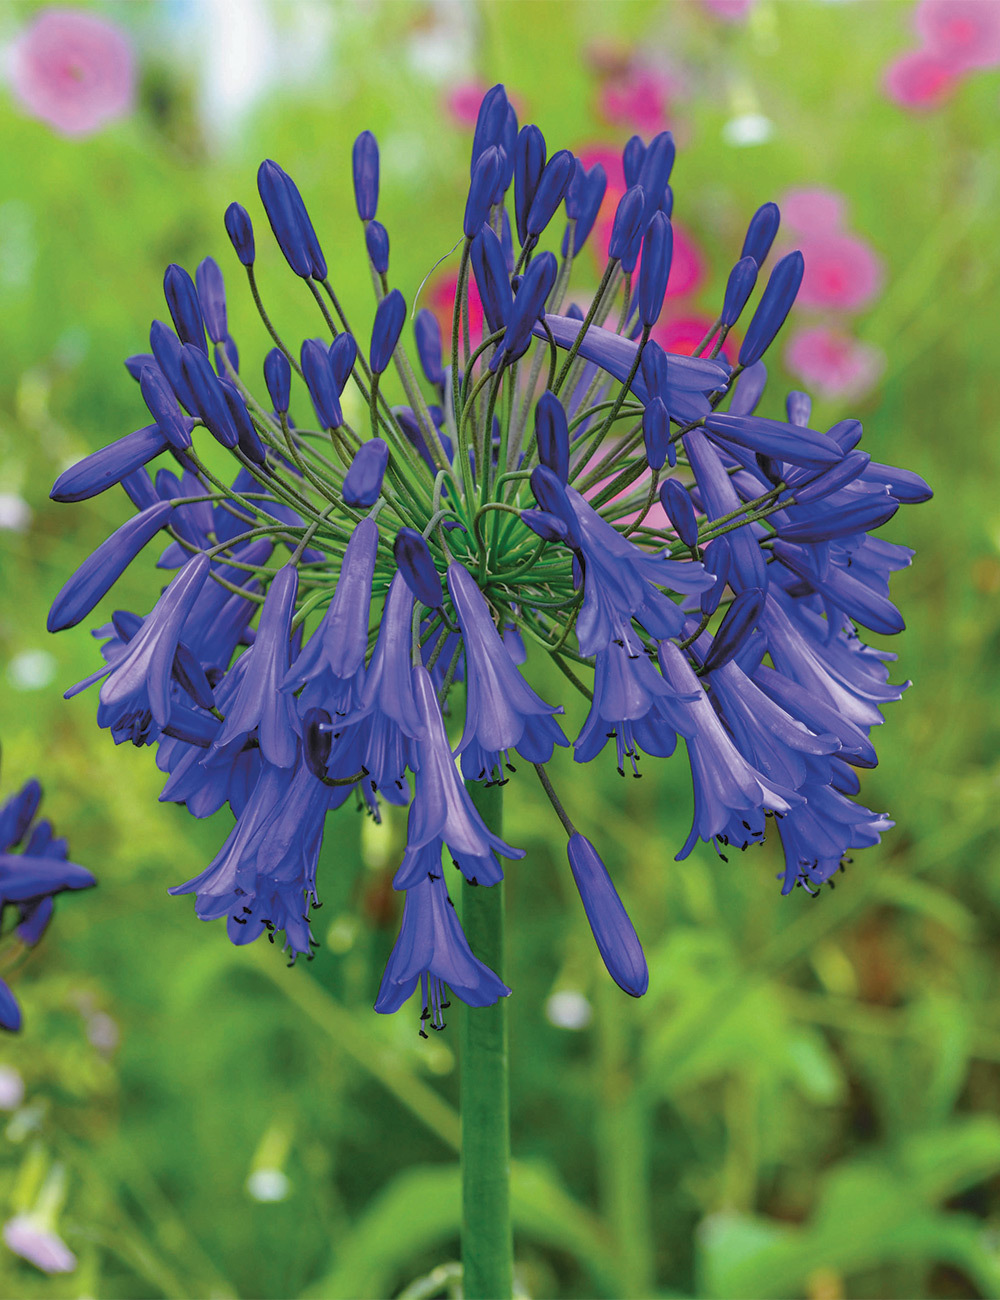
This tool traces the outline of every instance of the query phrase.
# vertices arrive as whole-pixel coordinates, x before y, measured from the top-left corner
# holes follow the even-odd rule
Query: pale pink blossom
[[[791,336],[784,357],[786,368],[807,387],[821,396],[830,398],[861,395],[871,389],[884,369],[885,358],[879,349],[861,342],[842,331],[824,326],[801,328]]]
[[[929,110],[939,107],[951,96],[958,81],[956,69],[947,59],[929,49],[918,49],[903,54],[888,65],[883,73],[883,87],[887,96],[902,107],[914,110]]]
[[[755,0],[701,0],[702,5],[716,16],[730,22],[741,21],[747,17],[754,5]]]
[[[804,187],[786,191],[779,204],[783,226],[802,234],[835,232],[845,224],[846,202],[844,196],[835,191],[819,187]]]
[[[132,109],[135,90],[135,65],[132,45],[119,27],[83,10],[43,9],[16,39],[12,51],[10,76],[12,93],[22,109],[67,136],[89,135]]]
[[[1000,65],[1000,0],[921,0],[914,12],[914,24],[925,48],[937,55],[955,71],[976,68],[988,68]]]
[[[714,318],[704,314],[692,313],[671,319],[662,319],[652,330],[651,336],[666,352],[691,356],[714,323]],[[722,350],[722,355],[729,361],[735,363],[735,337],[730,333]]]
[[[77,1265],[77,1259],[58,1235],[44,1226],[38,1219],[28,1214],[19,1214],[8,1220],[3,1227],[3,1240],[9,1249],[48,1274],[73,1272]]]
[[[805,259],[805,270],[797,301],[799,305],[850,311],[862,308],[874,298],[882,284],[883,270],[881,259],[864,240],[842,233],[822,233],[797,241]]]
[[[666,128],[670,93],[672,88],[671,79],[650,67],[632,66],[623,74],[612,78],[605,82],[600,91],[599,108],[601,114],[609,123],[633,129],[643,134],[652,135]]]
[[[481,102],[489,86],[476,80],[457,84],[447,90],[445,96],[445,106],[449,115],[461,126],[475,127]]]

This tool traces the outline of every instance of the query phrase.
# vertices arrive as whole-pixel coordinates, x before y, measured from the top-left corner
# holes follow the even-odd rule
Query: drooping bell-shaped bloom
[[[489,830],[473,803],[456,768],[445,730],[440,708],[430,676],[422,665],[412,668],[413,689],[422,731],[414,746],[415,793],[409,816],[407,842],[410,848],[419,848],[438,836],[458,856],[461,863],[476,861],[476,877],[480,882],[490,884],[501,876],[494,854],[498,853],[508,858],[522,858],[525,851],[513,847]]]
[[[563,710],[547,704],[527,685],[511,658],[492,619],[486,601],[472,576],[456,561],[449,566],[447,580],[465,645],[467,693],[465,729],[457,750],[462,756],[462,770],[466,779],[500,780],[509,749],[518,749],[528,761],[546,763],[551,757],[554,745],[568,744],[553,715]]]
[[[335,593],[322,618],[284,677],[282,687],[285,692],[303,690],[299,709],[310,707],[329,707],[330,697],[337,693],[337,683],[353,680],[363,666],[366,649],[373,576],[378,542],[378,529],[374,520],[365,518],[356,525],[346,548]]]
[[[298,583],[298,571],[289,563],[277,572],[268,590],[254,644],[245,653],[246,663],[238,691],[229,706],[223,727],[215,739],[212,751],[239,750],[251,734],[255,734],[264,759],[278,768],[289,768],[295,763],[298,750],[298,734],[295,711],[289,694],[280,689],[289,669],[291,652],[291,623]]]
[[[171,684],[173,668],[182,626],[195,604],[207,577],[210,564],[206,555],[200,554],[193,557],[175,576],[139,629],[112,661],[67,692],[67,697],[103,677],[98,714],[99,725],[108,727],[140,745],[148,737],[154,721],[161,729],[169,723],[172,706]]]
[[[441,876],[431,874],[407,890],[401,929],[384,972],[375,1006],[377,1013],[396,1012],[421,985],[424,1005],[421,1019],[438,1031],[444,1027],[443,1011],[448,1007],[448,990],[468,1005],[476,1007],[490,1006],[511,991],[496,974],[473,954],[459,922]]]
[[[660,641],[659,660],[664,676],[678,693],[693,694],[695,698],[685,703],[690,719],[686,739],[694,786],[694,819],[691,833],[677,856],[678,861],[687,857],[699,837],[708,843],[717,837],[721,843],[745,846],[764,838],[765,811],[783,813],[802,801],[794,792],[768,780],[742,757],[723,726],[683,653],[671,641]]]
[[[577,831],[569,839],[567,849],[570,866],[596,942],[607,969],[620,988],[634,997],[641,997],[648,989],[648,970],[639,939],[604,864],[590,840]]]

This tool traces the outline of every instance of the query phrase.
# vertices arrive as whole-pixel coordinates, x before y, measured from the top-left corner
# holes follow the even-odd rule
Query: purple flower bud
[[[379,495],[389,456],[389,446],[383,439],[375,437],[362,444],[355,456],[344,479],[342,497],[346,505],[357,508],[367,508],[373,506]]]
[[[266,463],[266,455],[243,398],[236,386],[227,378],[219,377],[218,382],[223,392],[232,422],[236,430],[239,448],[250,461],[261,466]]]
[[[373,220],[367,224],[365,231],[365,237],[368,254],[375,271],[380,275],[386,274],[388,270],[389,258],[389,238],[386,229],[380,222]]]
[[[706,432],[716,440],[727,440],[780,461],[784,460],[796,465],[824,468],[841,460],[843,453],[835,441],[826,435],[783,422],[756,416],[738,416],[713,412],[705,417]]]
[[[758,268],[756,261],[750,255],[741,259],[732,269],[728,278],[721,315],[721,322],[724,327],[731,327],[739,318],[756,283]]]
[[[191,414],[195,413],[196,405],[190,386],[184,377],[181,362],[183,346],[174,332],[163,322],[157,320],[152,323],[150,330],[150,344],[156,363],[182,406]]]
[[[642,236],[642,223],[645,200],[645,194],[641,187],[637,185],[629,188],[619,201],[613,222],[608,252],[611,259],[624,262],[630,258],[633,268]]]
[[[786,397],[786,411],[788,422],[801,427],[808,427],[811,416],[812,404],[811,397],[806,393],[792,390]]]
[[[711,614],[716,610],[726,587],[732,568],[732,553],[728,538],[723,535],[712,540],[703,553],[703,560],[706,570],[716,576],[715,585],[700,594],[700,606],[703,614]]]
[[[771,343],[783,324],[798,292],[804,271],[804,259],[802,253],[797,250],[780,259],[773,271],[752,319],[739,352],[739,364],[748,366],[759,360]]]
[[[713,638],[712,645],[705,658],[703,667],[706,672],[715,670],[731,660],[738,654],[755,627],[765,603],[765,592],[758,588],[746,588],[735,597]]]
[[[665,194],[676,155],[676,150],[671,131],[662,131],[653,138],[646,150],[636,184],[643,189],[647,206],[645,215],[647,219],[659,206]]]
[[[644,326],[653,326],[657,321],[661,313],[671,266],[673,245],[673,233],[670,221],[662,212],[657,211],[653,215],[644,237],[642,261],[639,278],[639,314]]]
[[[179,450],[183,450],[191,446],[191,422],[182,415],[175,396],[157,365],[143,366],[140,376],[140,390],[145,403],[163,435],[171,445]]]
[[[638,183],[640,173],[646,153],[646,146],[639,135],[633,135],[625,145],[622,156],[624,174],[626,187],[630,188]]]
[[[398,289],[394,289],[381,300],[377,306],[373,328],[370,352],[370,363],[372,371],[380,375],[387,368],[399,340],[406,313],[406,304],[403,296]]]
[[[868,453],[853,450],[844,456],[844,460],[815,476],[812,471],[791,471],[788,476],[789,487],[794,491],[796,504],[805,505],[819,501],[842,488],[860,476],[869,465],[871,459]]]
[[[266,355],[264,363],[264,378],[274,410],[280,414],[287,414],[290,404],[291,366],[289,360],[280,349],[274,348]]]
[[[424,308],[417,312],[413,327],[418,357],[423,371],[428,383],[437,388],[443,387],[445,379],[442,362],[442,345],[440,327],[434,314],[430,309]]]
[[[227,233],[241,263],[248,267],[253,265],[255,258],[255,245],[252,221],[246,209],[238,203],[234,202],[227,208],[224,219]]]
[[[553,472],[565,486],[568,480],[569,462],[569,433],[566,412],[558,398],[547,389],[538,400],[535,413],[535,426],[539,460]]]
[[[471,255],[473,270],[490,333],[506,327],[513,305],[513,295],[500,240],[490,226],[484,224],[473,241]]]
[[[770,202],[761,206],[751,219],[741,252],[741,258],[751,256],[756,261],[758,268],[762,266],[772,245],[780,224],[780,212],[776,203]]]
[[[502,157],[501,173],[493,199],[494,203],[501,203],[513,179],[518,128],[517,114],[512,105],[508,104],[499,145]]]
[[[354,194],[359,217],[366,222],[372,220],[376,215],[379,192],[379,153],[376,139],[371,131],[365,130],[355,140],[352,151],[352,161]]]
[[[342,393],[353,370],[357,359],[358,351],[356,341],[351,334],[342,331],[330,346],[328,356],[338,393]]]
[[[528,237],[527,224],[528,215],[546,160],[546,143],[541,130],[533,124],[522,128],[517,138],[514,154],[515,213],[519,242],[522,246]]]
[[[806,544],[819,543],[870,531],[883,525],[896,513],[900,502],[887,491],[869,491],[833,508],[812,510],[805,517],[786,523],[780,523],[776,526],[779,537],[785,541]]]
[[[293,180],[273,160],[265,160],[258,170],[258,189],[276,239],[292,270],[303,278],[314,276],[322,279],[326,274],[326,263],[301,196]]]
[[[661,395],[667,392],[668,379],[667,374],[668,364],[666,355],[663,349],[655,339],[649,339],[643,348],[640,360],[640,369],[647,392],[651,395]]]
[[[547,541],[559,542],[568,544],[569,532],[567,525],[561,518],[542,510],[526,509],[521,512],[521,519],[523,523],[540,537]]]
[[[474,174],[477,163],[482,155],[489,147],[502,145],[507,119],[509,105],[504,86],[498,83],[487,91],[481,103],[474,132],[470,166],[470,175]],[[476,230],[481,222],[475,224]]]
[[[574,173],[576,160],[569,150],[559,150],[547,163],[540,177],[527,217],[526,228],[529,236],[538,236],[546,227],[564,198]]]
[[[698,524],[693,504],[689,492],[677,479],[670,478],[662,486],[660,490],[661,503],[676,532],[686,546],[695,547],[698,541]]]
[[[167,449],[169,444],[158,425],[152,424],[135,431],[92,453],[60,475],[50,493],[51,499],[61,502],[73,502],[92,498],[143,466]]]
[[[184,378],[193,393],[197,413],[209,430],[223,446],[231,449],[237,445],[238,434],[230,413],[224,392],[205,352],[190,343],[184,345],[181,357],[181,366]]]
[[[500,150],[494,146],[489,146],[479,157],[474,166],[463,221],[463,231],[467,238],[473,239],[487,219],[494,192],[502,172],[502,163]]]
[[[568,498],[566,488],[555,472],[545,465],[537,465],[531,473],[530,484],[534,495],[542,511],[560,520],[565,524],[567,531],[566,544],[576,549],[580,549],[581,541],[576,521],[576,516]]]
[[[235,373],[239,373],[239,354],[235,342],[231,337],[227,336],[221,344],[216,344],[214,351],[216,371],[220,376],[228,376],[228,368]]]
[[[128,372],[134,380],[139,381],[143,367],[155,364],[155,357],[150,353],[133,354],[125,359],[124,364]]]
[[[178,336],[183,343],[195,345],[207,354],[203,316],[195,286],[188,273],[178,265],[172,264],[167,267],[164,278],[164,295]]]
[[[651,469],[658,470],[662,468],[666,460],[671,445],[669,436],[670,428],[669,414],[666,406],[661,397],[656,396],[643,408],[642,427],[647,462]]]
[[[532,339],[532,329],[544,309],[545,303],[555,284],[558,267],[554,254],[547,250],[534,259],[529,266],[515,296],[506,331],[501,345],[490,364],[490,369],[495,371],[503,365],[512,363],[525,353]]]
[[[604,198],[607,186],[606,171],[600,163],[595,164],[587,173],[578,161],[574,178],[567,193],[566,202],[567,216],[575,221],[572,254],[576,258],[592,230]],[[564,237],[562,253],[565,258],[569,253],[568,230]]]
[[[411,528],[404,527],[398,531],[394,544],[394,555],[400,572],[407,586],[417,599],[429,608],[438,609],[443,605],[443,588],[430,551],[423,536]]]
[[[729,408],[729,415],[752,415],[759,403],[767,382],[768,374],[764,361],[758,361],[744,371],[739,377],[734,388]]]
[[[199,265],[196,271],[196,282],[197,294],[208,335],[212,342],[218,344],[225,343],[228,337],[226,303],[224,284],[222,273],[214,259],[206,257]]]
[[[570,866],[598,948],[609,973],[622,990],[634,997],[642,996],[648,988],[648,970],[640,942],[607,870],[591,842],[576,831],[568,841],[567,850]]]
[[[173,509],[169,502],[161,501],[133,517],[111,534],[80,566],[56,596],[49,613],[46,626],[50,633],[74,626],[90,613],[148,542],[164,527]]]
[[[303,342],[300,357],[303,374],[318,419],[322,428],[331,429],[339,427],[343,422],[339,399],[326,346],[321,340],[311,339]]]
[[[837,423],[829,429],[828,434],[845,453],[854,449],[862,437],[863,429],[861,424],[857,419],[849,418]]]

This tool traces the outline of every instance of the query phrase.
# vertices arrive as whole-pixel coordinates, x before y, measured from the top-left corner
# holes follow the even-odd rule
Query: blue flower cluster
[[[31,780],[0,806],[0,924],[6,923],[9,915],[15,916],[13,927],[5,936],[18,942],[22,949],[37,944],[45,932],[53,915],[55,895],[64,891],[88,888],[97,883],[88,870],[67,860],[68,849],[65,839],[55,837],[50,821],[37,818],[42,792],[37,780]],[[0,977],[0,1028],[14,1032],[21,1027],[21,1009],[7,982]]]
[[[350,800],[378,818],[381,801],[409,808],[406,851],[393,884],[406,895],[402,924],[375,1006],[392,1012],[422,985],[425,1020],[439,1027],[448,989],[471,1005],[488,1005],[510,990],[472,953],[450,903],[441,863],[445,853],[470,883],[490,887],[523,851],[484,824],[469,786],[506,780],[517,757],[534,767],[567,833],[568,860],[607,970],[628,994],[641,995],[649,981],[640,943],[598,853],[567,816],[546,769],[556,747],[569,747],[559,706],[541,697],[526,678],[527,647],[544,651],[590,706],[572,749],[576,762],[594,761],[611,741],[620,773],[686,745],[694,786],[694,823],[678,858],[703,839],[724,851],[759,844],[771,827],[784,848],[783,890],[818,891],[853,848],[875,843],[891,822],[857,802],[860,770],[877,762],[870,734],[903,687],[888,683],[888,654],[864,645],[857,628],[895,634],[904,625],[888,594],[889,574],[910,562],[911,551],[871,535],[904,504],[931,496],[918,475],[870,460],[856,419],[812,430],[808,396],[789,393],[781,419],[757,414],[768,378],[762,358],[792,307],[804,270],[798,251],[778,260],[754,306],[734,366],[721,353],[728,333],[746,311],[780,224],[777,206],[766,202],[752,218],[714,327],[694,357],[666,354],[650,335],[661,314],[671,265],[674,143],[668,131],[624,148],[626,190],[614,213],[604,274],[582,306],[570,294],[571,275],[606,198],[606,177],[519,122],[501,85],[486,93],[475,129],[451,338],[444,342],[432,312],[416,311],[407,343],[407,302],[389,283],[390,242],[378,212],[379,150],[369,131],[353,145],[353,185],[377,304],[369,334],[354,331],[331,283],[320,242],[295,182],[272,160],[258,170],[259,197],[282,255],[303,284],[326,333],[293,346],[279,335],[261,300],[252,217],[234,202],[224,223],[273,346],[262,363],[266,398],[255,396],[228,328],[222,272],[210,257],[191,275],[171,265],[163,283],[171,324],[153,321],[149,352],[127,359],[152,421],[66,470],[51,492],[56,501],[81,501],[120,483],[137,511],[71,577],[52,605],[51,631],[83,620],[151,539],[168,539],[158,567],[174,574],[146,616],[117,611],[102,630],[104,665],[72,691],[101,680],[97,719],[119,741],[156,745],[167,799],[204,818],[228,803],[237,823],[211,864],[172,892],[194,894],[199,918],[225,918],[234,944],[281,930],[291,956],[311,953],[317,860],[327,814]],[[220,479],[200,450],[206,436],[236,460],[234,477]],[[473,279],[484,307],[484,338],[471,336],[468,302]],[[444,720],[462,695],[465,717],[455,749]]]

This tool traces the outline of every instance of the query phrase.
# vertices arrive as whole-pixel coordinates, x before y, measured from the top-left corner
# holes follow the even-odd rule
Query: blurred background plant
[[[93,701],[59,698],[96,660],[85,628],[49,640],[44,615],[67,574],[125,515],[111,493],[70,511],[47,501],[48,487],[66,465],[146,419],[121,358],[144,347],[166,262],[233,261],[220,216],[231,199],[249,200],[258,160],[274,156],[297,178],[348,299],[367,305],[369,288],[346,170],[351,141],[366,126],[378,132],[396,279],[411,301],[444,212],[462,215],[472,105],[498,79],[551,140],[604,160],[631,131],[676,133],[678,246],[662,343],[692,348],[717,302],[750,213],[767,198],[783,204],[782,247],[806,251],[809,281],[783,342],[788,386],[810,388],[822,417],[859,416],[873,458],[912,467],[936,487],[936,500],[884,531],[920,553],[893,591],[911,626],[895,645],[914,688],[889,716],[863,800],[898,820],[882,847],[860,853],[834,894],[778,896],[772,847],[725,866],[705,847],[676,865],[669,849],[690,821],[690,787],[681,763],[639,783],[564,765],[567,801],[582,830],[604,829],[608,860],[650,958],[650,993],[626,1006],[599,963],[536,790],[525,781],[507,801],[532,865],[509,880],[515,1209],[520,1284],[532,1296],[988,1296],[1000,1293],[1000,868],[996,856],[1000,538],[997,423],[986,404],[995,325],[1000,6],[990,0],[871,4],[747,0],[273,3],[262,0],[130,1],[61,9],[19,2],[0,9],[8,90],[0,100],[0,313],[5,341],[0,358],[0,725],[8,781],[44,770],[48,811],[101,886],[75,900],[18,974],[25,1032],[0,1040],[0,1294],[43,1297],[441,1295],[453,1287],[459,1209],[455,1054],[448,1033],[423,1043],[407,1018],[376,1018],[370,1009],[399,918],[390,882],[403,840],[403,820],[342,822],[323,850],[324,946],[310,968],[288,971],[274,950],[236,949],[165,890],[209,859],[227,829],[160,804],[152,757],[118,751],[93,724]],[[268,344],[241,293],[229,306],[248,369],[258,367]],[[296,291],[271,251],[267,299],[280,319]],[[113,605],[139,608],[154,579],[132,566]],[[446,304],[454,259],[430,277],[420,305]]]

